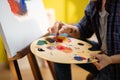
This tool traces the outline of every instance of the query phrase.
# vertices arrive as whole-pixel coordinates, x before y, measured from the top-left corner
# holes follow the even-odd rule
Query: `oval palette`
[[[97,61],[96,59],[90,57],[90,54],[93,53],[100,53],[100,51],[90,51],[89,48],[93,47],[88,43],[84,41],[69,37],[62,36],[58,36],[56,40],[55,36],[46,36],[44,37],[43,37],[39,39],[32,42],[31,46],[31,50],[33,53],[34,54],[41,58],[54,62],[61,63],[71,64],[72,63],[91,63]]]

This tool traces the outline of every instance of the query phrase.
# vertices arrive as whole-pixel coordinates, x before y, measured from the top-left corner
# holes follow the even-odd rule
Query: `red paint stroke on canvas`
[[[27,10],[26,5],[24,0],[20,0],[20,2],[18,2],[15,0],[8,0],[8,2],[10,6],[12,12],[16,15],[22,16],[23,15],[27,14]]]

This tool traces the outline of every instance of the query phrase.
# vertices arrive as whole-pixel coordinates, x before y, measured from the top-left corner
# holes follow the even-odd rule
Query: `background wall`
[[[86,5],[87,5],[89,0],[43,0],[45,8],[48,9],[49,8],[53,8],[55,11],[56,20],[58,20],[63,21],[67,23],[72,23],[70,24],[78,22],[83,16],[84,12],[85,7],[86,9]]]
[[[0,37],[0,64],[6,64],[7,63],[7,59],[4,47],[1,36]]]

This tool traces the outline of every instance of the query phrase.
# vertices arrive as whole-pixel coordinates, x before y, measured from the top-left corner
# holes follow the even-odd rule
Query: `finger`
[[[64,32],[64,27],[63,27],[65,24],[61,22],[59,22],[57,26],[57,34],[60,34]]]
[[[69,27],[69,25],[63,25],[59,32],[60,33],[69,33],[67,34],[72,33],[74,32],[73,28]]]
[[[48,31],[50,34],[55,33],[54,27],[50,27],[49,29],[48,27]]]
[[[98,70],[102,69],[101,68],[99,63],[97,62],[92,63],[95,65]]]
[[[51,28],[48,28],[49,35],[50,34],[52,34]]]
[[[58,20],[55,24],[54,30],[55,30],[56,35],[60,34],[59,33],[60,28],[61,30],[61,24]]]
[[[95,58],[100,59],[101,59],[101,55],[103,54],[91,54],[89,55]]]
[[[67,33],[67,31],[68,31],[66,26],[64,25],[62,25],[61,29],[59,31],[60,35],[62,33]]]
[[[55,31],[57,27],[56,27],[58,23],[59,22],[55,22],[55,24],[51,27],[48,28],[48,31],[50,34],[55,33],[57,32]]]

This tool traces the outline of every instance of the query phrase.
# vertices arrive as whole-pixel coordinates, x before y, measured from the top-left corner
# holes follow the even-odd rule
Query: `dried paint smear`
[[[37,43],[37,45],[42,45],[47,44],[47,42],[43,40],[39,40]]]

